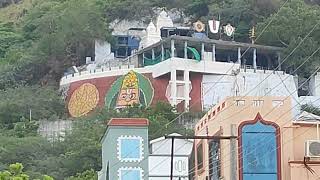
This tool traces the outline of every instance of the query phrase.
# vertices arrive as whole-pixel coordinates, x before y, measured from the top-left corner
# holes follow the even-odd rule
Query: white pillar
[[[170,79],[171,83],[171,105],[173,106],[177,105],[177,86],[176,75],[176,71],[177,70],[173,69],[171,71],[171,81]]]
[[[145,62],[145,53],[143,51],[142,56],[142,62],[143,62],[142,66],[144,66]]]
[[[187,59],[188,58],[187,55],[187,48],[188,44],[186,40],[184,43],[184,58]]]
[[[205,52],[204,47],[204,43],[201,43],[201,60],[204,60],[204,50]]]
[[[278,61],[278,70],[281,71],[281,59],[280,52],[277,53]]]
[[[189,72],[190,71],[186,70],[184,72],[184,80],[185,84],[184,88],[184,92],[185,108],[184,106],[185,111],[189,111],[190,100],[189,93],[190,86],[189,81],[190,81],[189,78],[190,80],[189,76]]]
[[[255,49],[253,49],[253,66],[254,70],[257,70],[257,54],[256,56],[257,50]]]
[[[212,47],[212,61],[215,62],[216,60],[216,51],[215,44],[213,44]]]
[[[161,47],[161,60],[164,61],[165,52],[164,51],[164,46],[162,42]]]
[[[241,65],[241,49],[242,48],[238,47],[238,59],[237,63]]]
[[[171,39],[171,57],[174,57],[175,49],[175,43],[174,39]]]
[[[152,60],[156,59],[155,58],[155,53],[153,48],[152,50]]]

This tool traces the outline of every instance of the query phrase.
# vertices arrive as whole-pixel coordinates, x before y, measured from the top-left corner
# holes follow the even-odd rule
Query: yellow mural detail
[[[74,91],[70,99],[68,104],[68,108],[69,112],[72,117],[79,117],[85,115],[95,108],[97,105],[99,101],[99,92],[97,88],[92,84],[88,83],[86,83],[82,85]]]
[[[117,105],[115,106],[120,107],[129,106],[135,104],[139,104],[139,91],[138,80],[137,76],[134,71],[130,71],[129,73],[125,75],[122,83],[119,95],[117,101]]]

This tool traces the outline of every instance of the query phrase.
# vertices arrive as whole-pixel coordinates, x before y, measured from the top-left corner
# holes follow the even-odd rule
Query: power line
[[[296,70],[297,70],[312,57],[320,48],[320,46],[317,50],[312,53],[312,55],[307,58]],[[239,114],[238,113],[243,111],[245,109],[247,108],[245,108],[243,109],[240,111],[239,111],[236,113],[235,114]],[[274,108],[270,111],[268,111],[270,112],[266,114],[268,115],[269,114],[276,108]],[[232,115],[227,118],[224,119],[228,119],[234,115],[233,113],[233,115]],[[307,81],[307,80],[300,86],[302,87],[304,83],[308,82]],[[313,72],[313,74],[317,72],[317,70]],[[312,75],[308,78],[310,79],[313,75]],[[289,110],[291,110],[295,107],[294,105],[294,107]],[[242,135],[239,135],[239,139],[241,136]],[[289,95],[286,99],[289,97],[290,97]],[[202,128],[202,130],[200,132],[204,130]],[[299,89],[299,88],[300,87],[296,88]],[[251,106],[246,107],[248,108],[249,107]],[[293,93],[296,91],[292,92]],[[261,101],[261,98],[260,99]]]
[[[268,23],[260,33],[257,37],[256,40],[258,40],[270,25],[277,16],[281,10],[289,1],[290,0],[286,0],[283,4],[278,10],[276,13],[271,19]],[[204,95],[208,93],[215,85],[216,84],[223,79],[226,75],[227,74],[223,75],[222,75],[214,85],[209,88],[207,92],[206,91]],[[172,120],[165,125],[167,126],[173,122],[184,114],[186,112],[181,113],[178,117],[177,117]],[[248,47],[245,51],[241,56],[240,58],[242,58],[251,47]],[[233,64],[233,66],[229,69],[226,71],[229,72],[233,68],[235,64]],[[197,102],[202,100],[200,99],[193,104],[193,105],[197,103],[199,103]],[[276,68],[278,68],[277,66]]]
[[[289,112],[292,108],[291,109],[284,113],[283,112],[282,116],[281,116],[277,119],[280,119],[283,115],[287,114],[288,111]],[[238,148],[233,151],[236,151],[238,150],[243,147],[241,146],[239,147]],[[286,132],[286,129],[279,134],[279,135],[284,134],[282,133]],[[316,99],[318,100],[312,101],[315,102],[317,101],[320,100],[320,98]],[[285,122],[281,125],[285,125],[288,121]],[[194,170],[192,171],[188,172],[191,173],[195,172],[195,170]],[[316,109],[316,108],[311,112],[312,114]],[[210,163],[206,166],[210,166],[211,165]],[[224,166],[224,168],[228,167],[230,166]],[[291,120],[291,121],[295,119],[293,118],[294,119],[290,119],[289,121]],[[211,158],[209,155],[208,159]],[[230,155],[230,153],[226,154],[229,155]],[[223,157],[227,157],[226,155]],[[256,149],[259,147],[254,148]],[[316,107],[319,108],[319,106]],[[213,166],[212,169],[214,168]],[[231,165],[230,163],[229,165]],[[195,169],[194,167],[193,169]]]
[[[272,73],[270,73],[267,77],[260,82],[252,89],[244,95],[242,96],[240,96],[240,98],[244,97],[250,94],[251,92],[252,91],[265,81],[266,79],[270,77]],[[312,55],[308,57],[294,72],[295,72],[302,67],[302,65],[306,63],[314,54],[319,51],[320,47],[318,49],[311,54]],[[308,34],[299,44],[301,44],[311,33],[317,25],[320,24],[320,22],[316,25],[314,26],[313,30],[311,30]],[[236,104],[234,102],[233,104],[228,107],[227,107],[220,112],[222,112],[231,107]],[[270,89],[268,92],[268,93],[272,91],[273,89],[278,88],[276,87],[282,83],[280,82],[281,83],[277,83],[279,84],[273,87],[275,88]],[[236,113],[227,118],[224,119],[227,119],[233,116],[234,115],[238,114],[239,112]],[[286,80],[289,76],[286,78],[285,78]],[[302,85],[305,83],[306,83],[305,81]],[[242,111],[244,110],[246,109],[242,109]],[[283,63],[286,61],[281,62]],[[299,89],[298,87],[297,90]],[[251,106],[246,106],[249,107]],[[201,132],[203,129],[200,131]],[[288,55],[287,57],[289,57]],[[311,76],[310,77],[311,79]]]
[[[279,119],[284,115],[291,111],[294,107],[293,107],[287,111],[280,116],[279,116],[278,120]],[[295,120],[293,119],[295,118],[291,119],[290,120],[285,122],[283,125],[290,121],[291,120]],[[234,151],[238,150],[243,147],[241,146],[236,149]],[[228,157],[226,156],[232,154],[230,153],[227,154],[223,157]],[[320,100],[320,98],[316,99],[318,100],[312,101],[315,102],[317,101]],[[241,134],[240,136],[237,137],[240,138],[241,138]],[[312,112],[313,112],[316,110],[314,109]],[[318,85],[319,87],[320,85],[320,84]],[[297,103],[296,107],[298,105]],[[269,111],[268,115],[270,113]],[[276,122],[275,120],[274,122]],[[282,133],[284,133],[283,131]]]
[[[272,110],[268,112],[265,116],[269,115],[270,113],[276,109],[276,107],[274,107],[271,109]],[[298,104],[296,105],[290,109],[286,112],[283,114],[285,114],[290,111],[294,109]],[[249,107],[250,107],[249,105],[248,107],[244,108],[241,110],[235,113],[235,114],[239,114],[238,113],[243,111],[243,110],[248,108]],[[234,114],[222,120],[221,121],[227,120],[234,115]],[[313,73],[314,75],[320,68],[320,67]],[[238,138],[241,138],[242,136],[243,135],[238,135]],[[287,96],[284,100],[285,100],[291,96]],[[311,75],[309,78],[310,78],[313,76]],[[303,86],[303,85],[304,84],[300,85]],[[293,93],[295,92],[294,90]],[[240,148],[239,146],[238,149]],[[260,99],[261,101],[261,98]]]

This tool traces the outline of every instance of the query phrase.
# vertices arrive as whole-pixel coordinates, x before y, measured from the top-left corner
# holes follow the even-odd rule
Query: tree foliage
[[[23,86],[25,87],[12,88],[5,90],[0,91],[0,127],[4,128],[9,129],[17,128],[16,123],[21,122],[26,122],[25,118],[26,119],[31,120],[37,120],[48,119],[54,115],[58,116],[62,116],[64,112],[64,107],[63,102],[57,91],[52,88],[48,87],[30,86]]]
[[[23,168],[24,168],[22,164],[20,163],[17,163],[9,165],[9,170],[6,170],[2,172],[0,172],[0,180],[28,180],[30,179],[28,175],[23,172]],[[41,179],[41,180],[49,180],[53,180],[53,178],[49,176],[45,175],[43,175]],[[40,180],[40,179],[36,179],[39,180]]]
[[[320,6],[312,6],[308,5],[301,1],[297,0],[292,0],[282,8],[278,15],[274,15],[268,18],[263,22],[258,25],[260,31],[265,27],[266,27],[269,21],[273,20],[266,30],[262,35],[258,42],[271,45],[284,46],[285,48],[284,52],[282,55],[283,59],[287,58],[286,62],[284,63],[284,67],[288,69],[293,69],[297,67],[307,59],[320,45],[320,18],[319,20],[320,12]],[[308,77],[315,69],[314,68],[320,65],[320,52],[318,52],[298,71],[299,75]],[[287,57],[297,46],[299,46],[291,56]],[[311,32],[311,34],[306,38],[300,46],[299,45],[302,40]],[[314,31],[310,31],[314,28]]]
[[[257,24],[258,34],[267,27],[257,43],[280,46],[285,47],[282,57],[286,57],[301,41],[319,20],[320,15],[319,2],[315,0],[308,0],[308,4],[298,0],[291,0],[276,14],[277,10],[284,4],[285,0],[121,0],[30,0],[30,5],[22,8],[14,18],[0,23],[0,171],[0,178],[5,177],[28,175],[31,179],[42,178],[42,174],[47,174],[57,179],[67,179],[72,180],[97,178],[94,172],[101,169],[101,150],[100,139],[106,129],[106,121],[113,117],[142,117],[150,119],[149,138],[153,139],[174,132],[184,134],[193,133],[174,121],[178,115],[169,104],[160,103],[148,108],[135,106],[117,111],[102,109],[85,117],[76,120],[73,126],[73,131],[67,134],[62,142],[50,142],[38,136],[37,131],[39,120],[55,117],[64,118],[64,105],[56,89],[64,70],[72,65],[83,65],[86,56],[93,56],[93,43],[95,39],[102,39],[110,36],[109,23],[116,19],[139,19],[153,13],[154,7],[171,9],[176,8],[190,17],[190,23],[199,19],[205,22],[211,18],[220,19],[223,24],[230,23],[236,27],[235,41],[248,42],[248,29]],[[297,67],[320,46],[320,24],[289,58],[283,67],[287,68]],[[308,75],[319,63],[320,56],[318,51],[303,67],[298,73],[302,75]],[[6,6],[14,1],[0,0],[0,6]],[[25,167],[19,164],[13,165],[13,169],[6,170],[9,165],[20,161]],[[0,10],[0,17],[10,17],[12,12],[3,16]]]

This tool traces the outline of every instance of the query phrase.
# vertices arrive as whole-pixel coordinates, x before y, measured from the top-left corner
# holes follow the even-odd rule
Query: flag
[[[219,31],[220,21],[217,21],[213,19],[214,20],[209,20],[208,22],[210,31],[213,33],[218,33]]]

